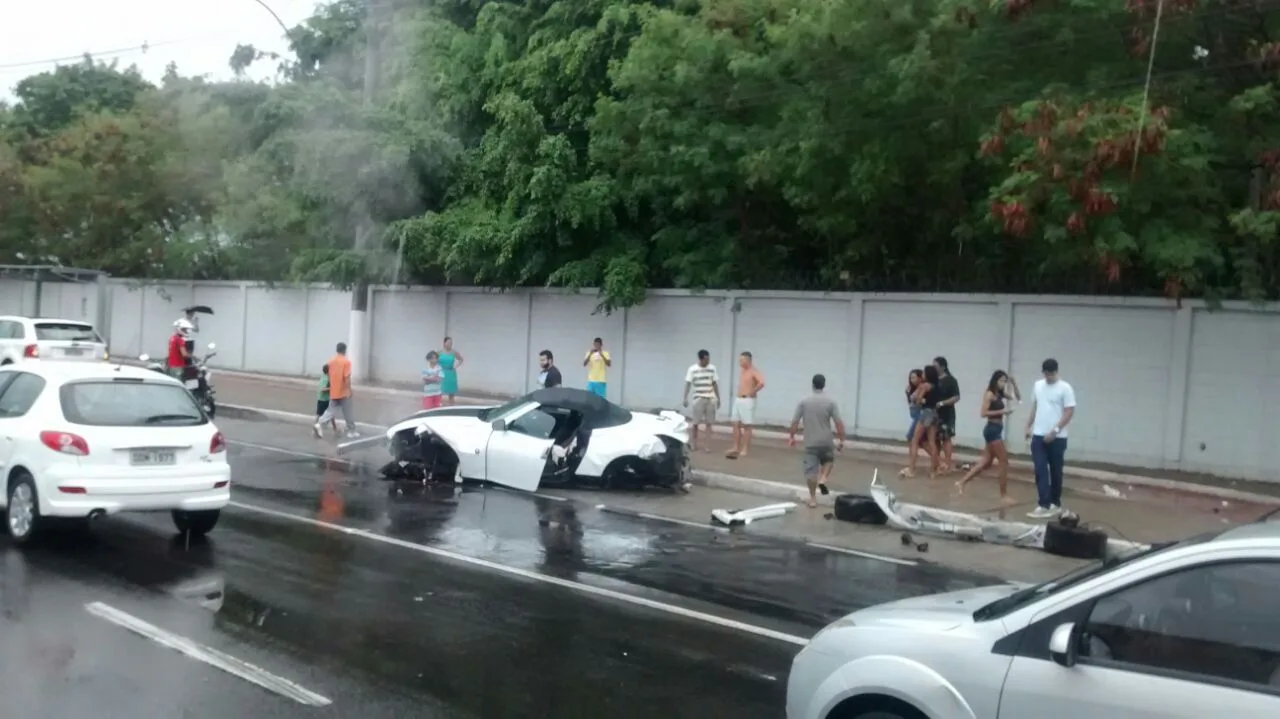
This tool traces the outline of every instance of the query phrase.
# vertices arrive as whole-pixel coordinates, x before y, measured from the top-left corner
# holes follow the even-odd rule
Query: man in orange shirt
[[[727,458],[734,459],[747,456],[753,432],[754,416],[757,395],[765,386],[764,376],[754,365],[752,353],[745,351],[740,354],[739,363],[739,379],[737,391],[732,410],[733,432],[733,448],[725,454]]]
[[[346,355],[347,345],[341,342],[336,345],[336,353],[328,362],[330,385],[330,402],[323,415],[319,417],[313,426],[313,431],[316,438],[323,438],[323,425],[335,418],[337,409],[341,409],[345,425],[346,435],[350,437],[358,436],[351,406],[351,387],[352,365]]]

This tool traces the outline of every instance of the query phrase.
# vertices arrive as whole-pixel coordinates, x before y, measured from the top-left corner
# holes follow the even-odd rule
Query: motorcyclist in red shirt
[[[175,331],[169,340],[167,368],[168,373],[179,380],[183,379],[185,368],[190,364],[191,358],[188,340],[194,324],[185,319],[179,319],[174,323]]]

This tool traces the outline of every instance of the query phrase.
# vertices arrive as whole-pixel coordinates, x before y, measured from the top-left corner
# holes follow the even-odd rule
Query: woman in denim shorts
[[[1000,463],[999,484],[1001,503],[1007,505],[1013,503],[1007,494],[1008,474],[1008,456],[1005,441],[1004,418],[1014,411],[1014,407],[1006,407],[1007,387],[1012,383],[1012,379],[1004,370],[996,370],[992,375],[981,402],[980,415],[986,422],[983,430],[984,446],[981,457],[956,485],[958,491],[962,494],[967,484],[993,464]],[[1012,385],[1016,394],[1016,385]]]

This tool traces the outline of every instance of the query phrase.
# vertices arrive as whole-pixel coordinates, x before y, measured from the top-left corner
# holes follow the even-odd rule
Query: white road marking
[[[315,693],[293,682],[273,674],[259,667],[155,626],[132,615],[101,602],[93,602],[85,605],[85,609],[91,614],[157,643],[273,692],[308,706],[322,707],[332,704],[331,699]]]
[[[813,542],[805,542],[810,546],[830,551],[848,554],[868,559],[876,560],[904,566],[917,566],[918,562],[914,560],[896,558],[862,551],[853,549]]]
[[[231,439],[229,442],[234,445],[283,454],[304,458],[313,459],[318,459],[336,462],[346,465],[350,465],[352,461],[342,458],[326,456],[318,453],[306,452],[271,446]]]
[[[623,509],[614,508],[600,503],[594,507],[600,511],[624,517],[631,517],[676,524],[719,532],[728,532],[729,528],[694,521]]]
[[[424,554],[568,589],[594,596],[634,605],[798,646],[805,646],[808,642],[807,638],[723,617],[641,597],[543,574],[404,540],[360,529],[352,528],[304,516],[235,501],[230,505],[240,509],[286,520],[323,528],[419,552]]]

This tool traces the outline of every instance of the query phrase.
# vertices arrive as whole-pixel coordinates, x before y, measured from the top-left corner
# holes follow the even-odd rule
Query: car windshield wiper
[[[200,421],[199,417],[181,414],[157,414],[146,417],[143,421],[146,424],[154,424],[164,422],[184,420],[191,421]]]

